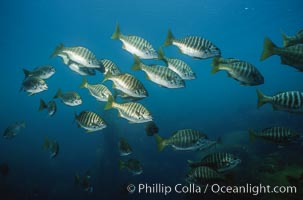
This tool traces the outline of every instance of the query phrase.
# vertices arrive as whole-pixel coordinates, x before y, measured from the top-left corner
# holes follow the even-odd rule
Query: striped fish
[[[190,129],[182,129],[184,130],[179,130],[173,133],[169,138],[165,139],[164,139],[157,134],[155,134],[155,138],[157,143],[158,151],[162,151],[166,146],[171,146],[176,150],[204,150],[213,146],[216,144],[216,141],[209,140],[207,136],[204,134],[196,130]]]
[[[279,55],[281,60],[281,63],[287,65],[291,66],[299,70],[299,71],[303,71],[303,44],[296,44],[291,46],[283,47],[277,47],[269,38],[265,38],[264,43],[264,47],[260,60],[262,61],[269,57],[273,55]]]
[[[79,115],[75,114],[75,119],[78,124],[78,126],[83,128],[85,129],[87,133],[89,133],[101,130],[105,128],[107,126],[104,120],[97,114],[93,112],[89,111],[82,111]]]
[[[82,100],[79,94],[73,91],[69,91],[69,92],[62,93],[61,89],[58,89],[58,90],[54,97],[52,98],[60,98],[63,103],[69,106],[77,106],[81,104],[82,104]]]
[[[240,159],[236,156],[232,154],[223,152],[213,152],[204,157],[201,161],[197,162],[188,161],[190,166],[190,167],[195,168],[201,166],[206,166],[211,168],[219,172],[225,172],[236,167],[240,162],[241,164],[241,159]]]
[[[253,140],[257,138],[259,138],[270,141],[280,144],[287,144],[293,142],[301,137],[300,136],[300,135],[294,131],[288,128],[284,127],[277,126],[273,126],[273,127],[266,128],[259,132],[255,132],[254,130],[250,129],[249,130],[249,135],[251,140]]]
[[[51,77],[56,72],[55,68],[49,65],[45,65],[43,66],[37,67],[31,71],[27,70],[28,69],[23,69],[24,75],[25,73],[25,78],[30,77],[28,76],[33,76],[43,79],[47,79]]]
[[[90,91],[88,92],[99,101],[107,101],[108,97],[112,94],[109,89],[105,86],[101,84],[96,84],[92,85],[88,83],[86,78],[83,78],[83,80],[79,87],[82,88],[86,88]]]
[[[148,79],[157,84],[163,87],[170,88],[180,88],[185,87],[185,83],[183,79],[175,72],[168,68],[164,66],[154,65],[147,65],[143,64],[137,56],[135,56],[135,61],[133,65],[132,70],[143,70],[147,75],[147,79]]]
[[[157,59],[157,53],[150,43],[146,40],[142,38],[137,36],[127,35],[123,35],[120,31],[119,25],[117,23],[115,31],[111,37],[113,39],[117,39],[121,40],[123,44],[122,48],[131,53],[143,59]]]
[[[105,80],[109,80],[113,81],[113,88],[118,90],[129,96],[139,98],[144,98],[148,96],[148,93],[146,89],[142,83],[137,79],[133,76],[129,74],[125,73],[124,74],[116,75],[114,76],[109,74],[105,75],[103,82],[107,81]]]
[[[164,56],[164,53],[161,47],[158,52],[158,55],[159,59],[163,60],[166,64],[168,68],[175,72],[184,80],[191,80],[196,78],[196,76],[194,72],[193,71],[190,66],[183,61],[179,59],[168,58]]]
[[[232,58],[228,59],[227,59],[220,57],[215,57],[213,60],[212,64],[213,68],[211,72],[213,74],[217,72],[222,70],[227,71],[229,77],[231,77],[236,80],[240,82],[241,85],[252,86],[259,85],[264,83],[264,78],[257,68],[251,64],[247,62]]]
[[[114,75],[118,75],[122,74],[122,73],[116,64],[110,60],[106,59],[103,59],[98,61],[103,65],[105,70],[104,74],[106,75],[107,74]]]
[[[283,45],[285,47],[291,46],[297,44],[301,43],[302,45],[303,41],[303,29],[299,31],[298,31],[296,35],[292,36],[287,36],[286,34],[282,33]]]
[[[167,37],[165,41],[164,46],[174,45],[178,47],[183,54],[199,59],[205,59],[216,56],[220,56],[221,54],[220,49],[213,44],[213,43],[206,39],[201,37],[195,36],[190,36],[179,39],[174,38],[173,34],[172,34],[171,30],[168,30],[168,32]]]
[[[126,119],[130,122],[128,123],[142,123],[150,121],[152,121],[152,117],[151,114],[142,104],[134,102],[123,103],[121,104],[115,102],[112,96],[109,96],[107,104],[106,104],[104,109],[107,110],[112,108],[116,108],[117,109],[119,113],[119,117],[121,117]]]
[[[80,46],[68,47],[64,47],[64,45],[63,44],[59,44],[61,45],[57,46],[51,56],[52,57],[58,56],[62,57],[64,63],[68,65],[72,64],[70,63],[75,63],[79,65],[79,67],[98,68],[104,68],[100,64],[96,57],[91,51],[86,48]]]
[[[273,96],[268,96],[264,95],[261,91],[257,89],[258,101],[257,106],[258,108],[267,103],[271,103],[274,111],[275,110],[287,111],[291,113],[302,113],[303,111],[303,93],[298,91],[292,91],[282,92],[277,94]]]
[[[204,185],[213,183],[217,183],[217,184],[226,182],[225,181],[225,178],[220,174],[216,171],[208,167],[204,166],[199,166],[201,167],[193,168],[191,169],[187,175],[186,181],[190,183],[192,183],[200,185]]]

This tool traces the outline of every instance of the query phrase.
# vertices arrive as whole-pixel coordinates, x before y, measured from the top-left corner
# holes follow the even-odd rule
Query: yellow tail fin
[[[271,56],[275,54],[276,54],[276,49],[278,48],[267,36],[264,40],[264,45],[263,49],[264,47],[260,60],[262,61]]]
[[[163,150],[164,149],[166,145],[165,146],[165,141],[160,135],[156,134],[154,135],[155,137],[157,145],[157,148],[159,152]]]

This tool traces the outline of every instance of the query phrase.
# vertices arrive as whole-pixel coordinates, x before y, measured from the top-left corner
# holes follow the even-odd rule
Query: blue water
[[[219,136],[225,138],[227,142],[234,141],[233,145],[243,146],[248,144],[247,128],[261,129],[273,125],[285,125],[303,133],[302,115],[295,115],[284,112],[274,112],[270,106],[266,105],[259,109],[256,108],[257,98],[256,87],[270,95],[283,91],[294,90],[303,91],[302,74],[291,67],[280,64],[279,56],[273,56],[262,62],[259,60],[263,47],[264,36],[269,36],[277,45],[282,46],[281,32],[292,35],[302,28],[302,12],[303,2],[298,0],[260,0],[232,1],[208,0],[200,1],[192,0],[142,1],[138,0],[118,1],[45,0],[29,1],[1,1],[1,35],[0,39],[1,57],[1,101],[0,126],[3,131],[9,125],[17,121],[26,121],[27,127],[11,140],[0,139],[0,163],[6,162],[10,169],[8,176],[1,179],[0,199],[163,199],[163,195],[134,194],[130,195],[124,192],[125,185],[143,183],[161,183],[169,185],[183,183],[187,170],[187,160],[196,158],[197,152],[177,152],[168,147],[162,153],[157,152],[156,144],[153,138],[145,135],[144,124],[129,124],[125,119],[119,118],[116,110],[103,111],[104,102],[98,102],[84,89],[78,89],[83,78],[69,70],[58,57],[50,59],[50,55],[60,42],[68,46],[84,46],[94,52],[98,58],[105,58],[114,61],[122,71],[135,75],[146,87],[150,96],[140,102],[150,110],[160,130],[160,135],[167,137],[177,129],[190,128],[201,130],[214,140]],[[250,62],[258,68],[265,78],[265,84],[255,87],[240,86],[238,82],[226,76],[225,71],[210,75],[212,59],[196,60],[179,53],[175,46],[164,47],[165,56],[179,58],[187,62],[197,74],[197,80],[186,81],[186,89],[168,89],[160,87],[145,78],[143,71],[131,71],[133,56],[122,48],[121,41],[109,39],[118,21],[123,34],[138,35],[148,40],[157,49],[162,45],[170,28],[176,38],[192,35],[202,36],[210,40],[220,48],[223,57],[235,57]],[[21,68],[31,69],[45,64],[52,64],[56,69],[56,74],[47,81],[49,87],[47,91],[31,96],[19,91],[24,75]],[[61,102],[57,101],[58,110],[54,117],[48,117],[46,112],[38,112],[40,98],[51,100],[59,87],[64,91],[75,90],[82,96],[83,104],[77,107],[68,107]],[[125,170],[119,171],[117,162],[120,158],[117,147],[118,138],[124,136],[132,146],[134,151],[133,156],[142,162],[144,173],[139,176],[133,176]],[[87,134],[74,123],[74,114],[84,110],[91,110],[101,115],[109,126],[101,132]],[[88,170],[92,172],[93,193],[88,194],[74,185],[74,177],[76,173],[83,174]],[[60,142],[60,154],[54,159],[49,159],[49,153],[42,148],[45,136]],[[103,80],[103,75],[99,73],[93,77],[88,77],[89,83],[96,83]],[[182,195],[174,194],[165,198],[183,199],[187,198]],[[241,139],[233,138],[240,136],[232,134],[241,132],[245,135]],[[109,80],[106,84],[110,89],[112,84]],[[149,64],[154,61],[144,61]],[[267,148],[264,143],[261,148]]]

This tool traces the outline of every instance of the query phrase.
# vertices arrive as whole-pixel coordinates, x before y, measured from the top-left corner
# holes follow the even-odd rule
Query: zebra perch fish
[[[88,134],[89,133],[90,133],[104,129],[107,126],[104,120],[97,114],[93,112],[89,111],[82,111],[79,115],[75,114],[75,119],[78,124],[78,126],[84,128]]]
[[[133,56],[135,60],[133,65],[132,70],[143,70],[147,75],[147,79],[161,86],[161,87],[170,88],[181,88],[185,87],[185,83],[183,79],[175,72],[168,68],[164,66],[154,65],[147,65],[143,64],[137,56]]]
[[[303,29],[299,31],[298,31],[296,35],[292,36],[287,36],[286,34],[282,33],[283,45],[285,47],[291,46],[297,44],[301,43],[302,45],[303,41]]]
[[[152,121],[152,116],[148,109],[143,106],[142,104],[134,102],[123,103],[121,104],[115,102],[112,96],[109,96],[109,98],[107,104],[106,104],[104,109],[107,110],[112,108],[116,108],[117,109],[119,113],[119,117],[121,117],[126,119],[130,122],[128,123],[142,123],[150,121]]]
[[[300,138],[300,134],[290,129],[285,127],[274,126],[272,127],[266,128],[259,132],[255,132],[255,131],[251,129],[247,130],[249,131],[249,135],[251,140],[256,140],[254,139],[258,138],[269,141],[279,144],[288,144],[293,142],[299,139]]]
[[[216,171],[208,167],[204,166],[200,166],[196,168],[192,168],[187,175],[186,182],[197,184],[203,186],[207,184],[217,183],[217,184],[226,182],[225,181],[225,177],[220,174]]]
[[[60,56],[65,64],[70,65],[74,63],[75,63],[80,67],[84,67],[97,69],[104,72],[104,68],[103,67],[96,58],[96,57],[91,51],[84,47],[78,46],[70,47],[66,47],[62,44],[58,45],[60,46],[57,46],[51,56],[51,58],[56,56]]]
[[[303,71],[303,44],[296,44],[291,46],[283,47],[277,47],[269,38],[265,38],[264,43],[264,47],[260,60],[262,61],[269,57],[273,55],[279,55],[281,60],[281,63],[287,65],[291,66],[295,68],[300,71]]]
[[[90,91],[88,92],[99,101],[107,101],[108,97],[111,95],[112,95],[109,89],[105,86],[101,84],[96,84],[92,85],[88,83],[86,78],[83,78],[83,80],[79,87],[82,88],[86,88]]]
[[[218,172],[225,172],[234,168],[240,163],[241,163],[241,159],[240,159],[236,156],[232,154],[223,152],[213,152],[204,157],[201,161],[198,162],[188,161],[190,167],[195,168],[201,166],[206,166],[211,168],[217,171]]]
[[[168,68],[175,72],[184,80],[191,80],[196,78],[196,76],[195,74],[189,65],[183,61],[179,59],[171,58],[169,58],[165,57],[164,53],[161,47],[158,52],[158,55],[159,59],[163,60],[166,64]]]
[[[257,106],[258,108],[267,103],[268,103],[272,104],[273,110],[277,110],[286,111],[292,113],[302,113],[303,111],[303,93],[298,91],[292,91],[282,92],[277,94],[273,96],[269,96],[265,95],[258,89],[257,88],[258,101]]]
[[[188,36],[180,39],[176,39],[173,35],[170,29],[168,31],[167,37],[164,43],[164,46],[174,45],[177,46],[180,50],[180,52],[191,57],[199,59],[206,59],[211,57],[220,56],[221,54],[220,49],[213,44],[213,43],[206,39],[198,36]]]
[[[236,80],[240,82],[241,85],[249,86],[253,86],[263,84],[264,82],[264,78],[257,68],[251,64],[247,62],[232,58],[227,58],[227,59],[220,57],[215,57],[213,60],[212,64],[213,68],[211,72],[213,74],[217,72],[222,70],[227,71],[229,77],[231,77]]]
[[[209,140],[207,136],[199,131],[191,129],[183,129],[175,132],[169,138],[165,139],[164,139],[160,136],[157,134],[155,134],[155,137],[157,145],[158,151],[162,151],[166,146],[171,146],[176,150],[204,150],[209,148],[215,145],[218,142],[211,140]]]
[[[103,65],[105,70],[104,74],[107,75],[107,74],[114,75],[118,75],[122,74],[122,73],[116,64],[110,60],[106,59],[103,59],[98,61],[102,64],[100,65]]]
[[[146,40],[140,37],[131,35],[123,35],[120,31],[119,25],[117,23],[115,30],[115,31],[111,37],[111,39],[117,39],[121,40],[123,44],[122,48],[131,53],[143,59],[157,59],[157,53],[150,43]]]
[[[107,81],[105,80],[109,80],[113,81],[113,88],[120,91],[128,96],[136,98],[144,98],[148,96],[148,93],[146,89],[142,83],[137,79],[133,76],[129,74],[125,73],[124,74],[116,75],[111,75],[109,74],[105,75],[103,82]]]

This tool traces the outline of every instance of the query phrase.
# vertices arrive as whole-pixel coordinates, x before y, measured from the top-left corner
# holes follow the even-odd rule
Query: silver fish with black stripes
[[[195,168],[201,166],[206,166],[211,168],[219,172],[225,172],[230,170],[234,168],[239,164],[241,163],[241,159],[238,157],[230,153],[222,152],[213,152],[211,153],[210,153],[201,159],[201,161],[195,162],[189,160],[188,162],[190,167],[193,168]]]
[[[104,82],[108,80],[111,80],[113,83],[112,87],[115,89],[120,91],[128,96],[138,98],[144,98],[148,96],[148,93],[146,89],[142,83],[136,78],[132,75],[127,73],[122,73],[124,74],[114,75],[106,74],[103,81]]]
[[[123,35],[120,31],[119,24],[116,24],[116,26],[115,31],[111,37],[113,39],[117,39],[121,40],[123,44],[122,48],[134,55],[136,55],[142,59],[157,59],[158,57],[156,50],[153,47],[148,41],[138,36],[128,35]]]
[[[129,122],[130,123],[143,123],[148,122],[153,120],[152,116],[149,110],[142,105],[142,104],[134,102],[122,103],[117,103],[115,102],[113,97],[111,96],[110,95],[107,103],[104,109],[107,110],[113,108],[117,109],[120,117],[127,119]]]
[[[203,150],[208,149],[216,145],[217,141],[212,140],[208,139],[207,135],[197,130],[189,129],[180,129],[182,130],[175,131],[169,138],[165,139],[160,136],[160,135],[156,134],[154,135],[156,140],[158,151],[162,151],[166,146],[171,146],[176,150]]]
[[[179,48],[180,52],[191,57],[199,59],[205,59],[221,55],[221,52],[219,48],[210,41],[204,38],[197,36],[188,36],[183,38],[177,39],[172,34],[171,30],[168,30],[167,38],[166,39],[163,46],[175,45]]]
[[[258,108],[267,103],[273,104],[272,105],[273,110],[288,111],[286,112],[293,113],[303,113],[303,93],[298,91],[291,91],[281,92],[271,96],[264,95],[259,89],[257,89],[257,93],[258,99],[257,106]]]
[[[233,58],[229,58],[215,57],[213,60],[212,64],[213,68],[211,72],[213,74],[218,72],[219,71],[226,71],[229,77],[231,77],[236,80],[240,82],[241,85],[247,86],[251,86],[260,85],[264,83],[264,78],[258,69],[253,65],[245,61]]]
[[[183,88],[185,87],[185,83],[184,81],[177,73],[165,66],[155,65],[146,65],[140,61],[139,57],[135,56],[134,57],[134,63],[132,67],[132,70],[143,70],[147,75],[147,79],[157,84],[162,87],[169,88]]]
[[[256,130],[250,129],[248,130],[249,134],[250,140],[253,141],[258,138],[261,139],[273,142],[279,144],[284,145],[292,143],[296,141],[302,137],[300,134],[293,130],[287,127],[279,126],[272,126],[274,127],[269,127],[257,132]]]
[[[90,111],[82,111],[79,115],[75,114],[75,119],[79,127],[81,127],[85,129],[87,133],[90,133],[101,130],[107,127],[106,123],[105,122],[99,115],[94,112]]]
[[[104,75],[110,74],[111,75],[118,75],[122,74],[122,73],[118,66],[112,61],[108,59],[103,59],[98,61],[104,66],[104,71],[105,69]]]
[[[158,52],[158,56],[160,60],[163,60],[166,64],[168,68],[175,72],[184,80],[191,80],[196,78],[196,75],[188,64],[183,61],[179,59],[173,58],[169,58],[165,56],[163,51],[161,47]]]
[[[97,59],[95,55],[88,49],[84,47],[80,46],[65,47],[63,44],[59,44],[61,45],[57,46],[51,56],[51,58],[56,56],[60,56],[65,64],[70,65],[75,62],[80,67],[94,68],[104,72],[104,68]]]
[[[107,100],[110,95],[112,95],[111,91],[104,85],[102,84],[90,84],[88,83],[86,78],[83,78],[83,80],[79,87],[82,88],[86,88],[90,91],[88,92],[99,101],[107,101]]]

